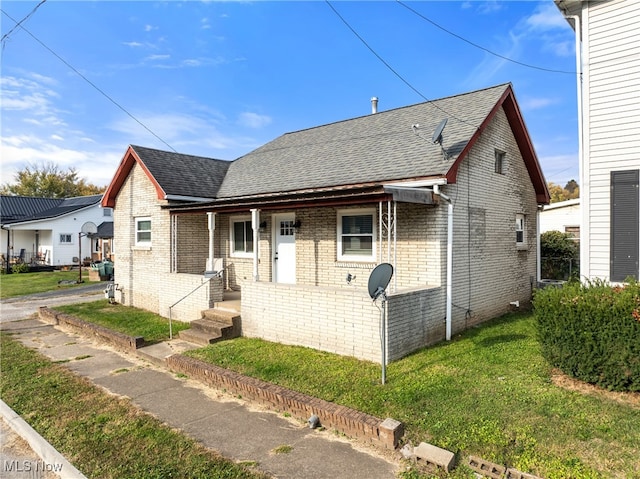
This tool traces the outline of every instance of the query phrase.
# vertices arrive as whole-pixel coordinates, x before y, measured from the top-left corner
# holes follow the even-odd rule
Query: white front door
[[[274,282],[283,283],[295,284],[296,280],[296,259],[295,236],[295,215],[290,213],[288,214],[277,214],[273,216],[274,236],[274,253],[273,260]]]

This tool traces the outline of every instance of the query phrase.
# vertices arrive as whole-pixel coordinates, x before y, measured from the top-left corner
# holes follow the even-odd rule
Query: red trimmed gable
[[[456,182],[458,170],[461,163],[467,155],[487,126],[493,119],[498,111],[503,108],[528,171],[536,193],[536,199],[539,204],[550,204],[550,196],[547,185],[522,116],[516,101],[512,87],[509,85],[502,96],[463,149],[454,163],[446,174],[447,182],[452,183]]]
[[[157,199],[163,199],[167,196],[165,192],[132,147],[133,146],[129,146],[116,172],[103,197],[101,204],[104,207],[115,207],[115,200],[131,171],[133,167],[136,163],[141,167],[154,186],[157,194]]]

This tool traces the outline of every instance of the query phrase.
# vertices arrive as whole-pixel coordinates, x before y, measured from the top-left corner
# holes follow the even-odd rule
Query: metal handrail
[[[174,303],[170,306],[169,307],[169,323],[170,335],[170,339],[173,339],[172,330],[172,308],[184,300],[196,291],[206,284],[210,283],[210,282],[213,277],[209,277],[203,282],[195,288],[190,292]]]

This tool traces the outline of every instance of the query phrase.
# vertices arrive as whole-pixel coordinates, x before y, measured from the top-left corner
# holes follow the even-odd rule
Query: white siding
[[[569,200],[567,201],[549,205],[544,208],[540,215],[540,233],[551,231],[558,231],[565,232],[566,227],[580,227],[580,207],[579,200]]]
[[[584,176],[581,191],[583,206],[584,247],[583,251],[582,272],[590,278],[596,277],[609,279],[610,255],[610,171],[640,169],[640,30],[637,25],[640,14],[640,3],[636,0],[614,0],[606,2],[585,2],[583,13],[583,43],[585,128],[584,132],[585,148]]]
[[[97,204],[90,207],[56,218],[11,225],[11,243],[13,247],[14,254],[18,254],[21,247],[26,250],[27,261],[39,251],[49,251],[47,263],[54,266],[61,266],[74,264],[73,258],[79,256],[78,235],[84,223],[90,221],[97,226],[106,221],[112,221],[112,217],[103,216],[103,209]],[[83,235],[81,252],[83,257],[91,257],[91,240]],[[60,234],[71,234],[71,244],[60,244]],[[35,234],[36,229],[40,232],[39,248],[35,247]],[[3,236],[2,252],[6,251],[6,235]]]

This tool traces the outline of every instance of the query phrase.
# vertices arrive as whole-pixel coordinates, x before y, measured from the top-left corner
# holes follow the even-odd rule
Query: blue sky
[[[328,2],[73,1],[46,0],[20,27],[8,32],[38,5],[39,1],[2,1],[1,128],[2,183],[12,182],[15,172],[28,164],[57,163],[63,170],[73,166],[81,177],[97,185],[108,185],[129,143],[228,160],[235,159],[284,133],[369,114],[371,96],[379,97],[379,112],[511,81],[546,179],[562,185],[578,175],[576,86],[574,33],[552,1],[514,1]]]

